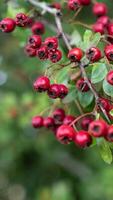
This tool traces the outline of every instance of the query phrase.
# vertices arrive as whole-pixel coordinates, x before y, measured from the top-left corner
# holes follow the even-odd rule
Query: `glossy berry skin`
[[[108,100],[104,98],[100,98],[99,101],[99,102],[104,109],[108,112],[109,111],[111,106]]]
[[[91,62],[95,62],[100,60],[102,56],[101,53],[100,49],[96,47],[92,47],[86,52],[86,56]]]
[[[92,136],[97,137],[102,137],[106,134],[107,130],[107,125],[105,121],[101,120],[96,120],[92,122],[89,126],[89,130],[88,131]]]
[[[54,2],[49,6],[52,8],[54,8],[58,10],[61,10],[61,4],[58,2]]]
[[[112,23],[110,24],[109,24],[107,28],[108,34],[112,36],[113,34],[113,23]]]
[[[105,26],[103,27],[107,27],[109,23],[109,17],[105,15],[106,16],[102,16],[98,18],[97,23],[101,23]]]
[[[38,57],[40,60],[44,60],[48,59],[48,51],[46,46],[41,46],[37,51],[36,53]]]
[[[70,125],[75,119],[75,117],[71,115],[66,115],[63,121],[63,124],[66,125]]]
[[[26,14],[22,13],[18,13],[16,16],[15,21],[17,26],[21,27],[25,27],[27,25],[28,17]]]
[[[113,85],[113,70],[112,70],[110,71],[109,71],[106,77],[107,82],[111,85]]]
[[[113,45],[108,45],[106,46],[104,51],[106,56],[109,61],[113,61]]]
[[[55,99],[59,97],[60,93],[59,85],[57,84],[51,84],[48,91],[48,95],[50,98]]]
[[[31,47],[35,48],[39,48],[41,46],[42,40],[40,36],[38,35],[33,35],[29,38],[28,42],[31,46]]]
[[[68,93],[68,89],[64,84],[60,84],[59,87],[60,92],[59,93],[59,98],[63,99],[65,96],[66,98],[66,96]]]
[[[45,27],[43,23],[39,22],[36,22],[32,25],[31,30],[33,34],[42,35],[45,31]]]
[[[84,79],[85,78],[81,78],[77,81],[76,85],[77,89],[82,92],[86,92],[90,90],[89,87]]]
[[[61,124],[63,121],[65,117],[65,111],[63,109],[59,108],[60,109],[56,109],[53,113],[53,115],[52,115],[55,121],[55,124]]]
[[[51,117],[46,117],[43,122],[44,127],[49,128],[53,128],[54,126],[54,119]]]
[[[14,20],[10,18],[4,18],[0,23],[0,28],[2,31],[3,32],[9,33],[10,32],[14,31],[16,24]]]
[[[75,134],[75,139],[74,140],[75,144],[81,148],[85,148],[90,146],[92,143],[92,138],[87,131],[82,130],[78,132]]]
[[[109,142],[113,142],[113,125],[112,125],[108,127],[108,130],[105,135],[105,139]]]
[[[40,76],[42,77],[37,78],[33,85],[35,91],[36,90],[38,92],[43,92],[47,91],[50,87],[50,82],[49,78],[45,76]]]
[[[32,48],[31,45],[27,44],[29,45],[26,45],[24,50],[27,56],[31,57],[35,57],[36,55],[36,49]]]
[[[52,50],[53,52],[53,49],[57,49],[58,47],[58,39],[55,37],[49,37],[45,39],[44,44],[47,46],[48,50]]]
[[[62,56],[62,52],[61,51],[57,49],[58,50],[52,51],[54,52],[49,52],[48,57],[52,63],[55,63],[61,60]]]
[[[62,125],[57,129],[56,136],[57,140],[63,144],[68,144],[73,141],[75,134],[76,134],[73,128],[67,125]]]
[[[88,130],[90,123],[94,120],[90,117],[84,117],[81,122],[81,126],[83,130],[88,131]]]
[[[107,7],[105,3],[101,3],[97,2],[99,3],[95,3],[93,7],[93,14],[97,16],[102,16],[107,14]]]
[[[91,0],[80,0],[81,5],[86,6],[88,6],[91,2]]]
[[[77,11],[80,7],[81,5],[80,0],[68,0],[68,8],[73,11]]]
[[[94,32],[97,32],[101,34],[101,35],[104,34],[104,25],[101,23],[95,22],[97,23],[93,24],[92,29]]]
[[[74,48],[70,50],[68,54],[68,57],[71,62],[79,62],[81,59],[83,55],[83,53],[81,49],[79,48]]]
[[[39,116],[36,116],[32,118],[32,126],[35,128],[41,128],[43,125],[43,117]]]

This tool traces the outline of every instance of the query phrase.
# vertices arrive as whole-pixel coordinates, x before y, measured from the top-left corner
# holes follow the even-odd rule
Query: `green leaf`
[[[105,64],[103,63],[95,63],[92,69],[91,80],[91,82],[95,84],[96,83],[100,82],[101,81],[106,77],[107,73],[107,69]]]
[[[63,104],[69,103],[75,100],[77,96],[77,89],[74,87],[72,87],[69,91],[68,95],[64,98],[62,102],[65,103]]]
[[[113,109],[111,110],[109,111],[111,112],[109,112],[112,117],[113,115]]]
[[[74,30],[71,36],[71,39],[70,44],[73,45],[77,45],[77,47],[82,39],[80,33],[76,30]]]
[[[106,80],[106,78],[103,82],[103,89],[106,94],[111,97],[113,97],[113,86],[109,84]]]
[[[83,41],[85,42],[89,42],[91,40],[93,33],[92,31],[88,30],[86,30],[83,37]]]
[[[99,144],[99,148],[100,154],[102,158],[106,163],[111,164],[112,160],[112,153],[108,143],[104,140],[102,140]]]
[[[81,106],[85,108],[86,107],[92,103],[94,97],[91,91],[87,92],[78,92],[78,98],[81,105]]]

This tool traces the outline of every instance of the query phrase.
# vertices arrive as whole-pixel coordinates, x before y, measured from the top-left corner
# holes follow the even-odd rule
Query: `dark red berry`
[[[47,47],[43,45],[44,46],[42,46],[38,49],[36,53],[39,58],[39,59],[44,60],[48,59],[48,52]]]
[[[66,115],[63,121],[63,124],[68,125],[70,125],[75,119],[75,117],[71,115]]]
[[[99,101],[100,105],[108,112],[110,109],[110,104],[108,100],[104,98],[100,98]]]
[[[84,79],[85,78],[82,78],[78,80],[76,84],[77,89],[81,91],[82,92],[86,92],[90,90],[89,86],[88,85]]]
[[[49,6],[58,10],[61,10],[61,4],[58,2],[54,2]]]
[[[1,28],[2,32],[6,32],[7,33],[12,32],[15,28],[16,24],[14,20],[10,18],[4,18],[0,23],[0,30]]]
[[[75,144],[81,148],[85,148],[90,146],[92,143],[92,138],[87,131],[82,130],[78,132],[75,134],[75,139],[74,140]]]
[[[68,54],[68,58],[72,61],[70,62],[76,62],[80,61],[83,55],[82,50],[79,48],[74,48],[70,50]]]
[[[60,92],[59,85],[57,84],[51,84],[49,89],[48,92],[49,97],[55,99],[59,97]]]
[[[31,57],[35,57],[36,55],[36,49],[32,48],[31,45],[27,44],[29,45],[26,45],[24,50],[27,56]]]
[[[54,52],[49,52],[48,56],[51,62],[54,63],[55,63],[61,60],[62,56],[62,52],[61,51],[57,49],[58,50],[52,51]]]
[[[110,85],[113,85],[113,70],[112,70],[110,71],[109,71],[106,77],[107,81]]]
[[[76,134],[74,129],[71,127],[67,125],[61,125],[58,129],[56,133],[56,136],[57,140],[63,144],[68,144],[73,141],[75,134]]]
[[[59,93],[59,98],[63,99],[68,93],[68,89],[64,84],[60,84],[59,87],[60,92]]]
[[[49,78],[45,76],[40,76],[42,77],[37,78],[33,85],[34,89],[39,92],[43,92],[48,90],[50,87],[50,82]]]
[[[61,124],[63,121],[65,117],[65,111],[63,109],[59,108],[60,109],[56,109],[53,113],[53,115],[52,115],[55,121],[55,124]]]
[[[93,24],[92,28],[94,32],[97,32],[101,34],[101,35],[104,34],[104,25],[102,23],[96,22],[97,23]]]
[[[91,62],[95,62],[101,59],[102,56],[101,53],[100,49],[96,47],[92,47],[86,52],[86,56]]]
[[[113,125],[112,125],[108,127],[108,130],[105,135],[105,139],[110,142],[113,142]]]
[[[39,48],[41,46],[42,40],[40,36],[38,35],[34,35],[30,36],[30,37],[28,41],[31,46],[31,47],[35,48]]]
[[[102,23],[105,27],[108,26],[109,22],[109,17],[107,16],[102,16],[98,18],[97,23]]]
[[[113,23],[112,23],[110,24],[109,24],[107,28],[108,34],[112,36],[113,34]]]
[[[33,26],[34,20],[32,17],[28,17],[27,20],[26,24],[27,26],[27,27],[31,28],[32,24]]]
[[[58,39],[55,37],[49,37],[45,39],[44,44],[47,46],[48,50],[51,50],[59,48],[58,47]]]
[[[35,128],[41,128],[43,125],[43,117],[39,116],[36,116],[32,118],[32,126]]]
[[[27,24],[28,16],[26,14],[22,13],[18,13],[16,16],[15,21],[16,21],[16,25],[20,27],[25,27]]]
[[[51,117],[46,117],[43,122],[44,127],[49,128],[53,128],[54,126],[54,119]]]
[[[81,122],[81,126],[83,130],[88,131],[88,130],[90,123],[94,120],[90,117],[84,117]]]
[[[113,61],[113,45],[108,45],[106,46],[104,51],[106,56],[109,61]]]
[[[88,130],[91,135],[95,137],[101,137],[105,135],[107,131],[107,125],[105,121],[101,120],[97,120],[92,122],[91,123],[89,126],[89,130]]]
[[[31,29],[33,34],[41,35],[42,34],[45,32],[45,27],[43,23],[39,22],[35,22],[32,26]]]
[[[70,10],[77,11],[80,7],[81,5],[80,0],[68,0],[68,7]]]
[[[94,15],[98,16],[102,16],[107,14],[107,8],[106,4],[101,2],[96,2],[98,3],[95,3],[93,7],[93,11]]]
[[[90,4],[91,2],[91,0],[80,0],[81,5],[86,6]]]

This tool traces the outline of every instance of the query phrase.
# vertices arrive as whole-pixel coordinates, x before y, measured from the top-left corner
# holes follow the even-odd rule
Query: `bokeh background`
[[[44,94],[35,94],[32,88],[32,82],[38,75],[43,73],[48,64],[47,62],[41,62],[36,58],[28,58],[24,53],[23,48],[26,42],[27,38],[31,33],[29,29],[18,29],[12,34],[4,34],[0,32],[0,200],[79,200],[113,200],[113,164],[109,165],[104,163],[100,156],[97,146],[86,150],[77,149],[74,144],[67,146],[59,144],[52,133],[44,129],[34,130],[31,125],[31,118],[54,103]],[[14,0],[10,1],[0,0],[0,19],[7,16],[13,17],[17,13],[21,11],[28,12],[31,7],[25,0]],[[89,24],[95,20],[91,12],[91,7],[86,8],[85,7],[79,16],[79,19]],[[68,25],[64,19],[64,25],[65,29],[69,34],[76,30],[82,35],[85,29],[84,29],[79,26],[71,25],[69,29],[69,23]],[[113,17],[112,7],[113,9],[113,0],[105,1],[109,7],[109,16]],[[45,37],[49,35],[54,35],[47,25],[46,29],[47,29]],[[74,108],[74,104],[68,106],[73,110]],[[64,15],[66,20],[67,14],[64,10]],[[64,57],[66,52],[64,47]],[[47,1],[51,3],[55,1]]]

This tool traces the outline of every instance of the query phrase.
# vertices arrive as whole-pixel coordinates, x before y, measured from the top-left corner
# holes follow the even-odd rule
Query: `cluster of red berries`
[[[68,0],[68,8],[73,11],[77,11],[81,6],[88,6],[91,2],[91,0]]]
[[[68,88],[63,84],[50,84],[50,81],[48,77],[46,76],[40,76],[42,77],[38,77],[35,81],[33,85],[35,91],[40,92],[47,92],[47,93],[49,97],[54,99],[58,98],[63,99],[68,93]]]

